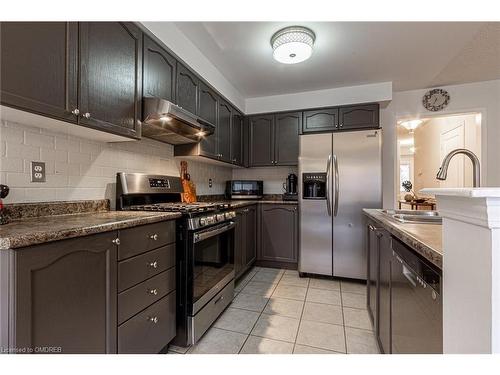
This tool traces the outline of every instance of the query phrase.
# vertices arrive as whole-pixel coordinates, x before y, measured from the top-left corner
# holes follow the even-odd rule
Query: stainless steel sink
[[[442,224],[442,218],[437,211],[411,210],[381,210],[384,214],[402,223],[415,223],[438,224]]]

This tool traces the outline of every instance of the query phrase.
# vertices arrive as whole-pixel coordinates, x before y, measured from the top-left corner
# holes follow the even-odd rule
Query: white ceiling
[[[298,23],[270,22],[176,22],[175,24],[194,44],[246,98],[307,91],[388,81],[392,81],[394,90],[398,91],[500,78],[500,23],[416,22],[345,22],[302,22]],[[313,55],[310,60],[296,65],[281,64],[273,60],[269,41],[273,33],[283,27],[298,24],[311,28],[317,36]]]

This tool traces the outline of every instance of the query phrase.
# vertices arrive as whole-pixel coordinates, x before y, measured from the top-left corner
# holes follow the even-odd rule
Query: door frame
[[[392,208],[396,208],[399,197],[399,175],[400,153],[399,145],[397,141],[397,126],[401,121],[425,118],[433,119],[436,118],[447,117],[471,114],[481,114],[481,120],[480,126],[481,132],[481,153],[480,157],[481,161],[480,169],[481,185],[482,186],[486,183],[485,174],[484,172],[487,171],[488,162],[487,135],[487,112],[486,108],[476,108],[471,108],[452,111],[444,111],[437,113],[431,113],[421,110],[403,115],[395,115],[393,124],[394,128],[395,140],[392,145],[392,149],[394,157],[393,170],[393,185]]]

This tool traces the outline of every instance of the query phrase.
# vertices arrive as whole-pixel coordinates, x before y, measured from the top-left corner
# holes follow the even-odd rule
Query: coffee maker
[[[297,188],[297,184],[298,180],[297,175],[296,175],[292,173],[288,175],[288,176],[285,183],[283,185],[285,192],[283,195],[283,200],[290,200],[295,201],[298,199]]]

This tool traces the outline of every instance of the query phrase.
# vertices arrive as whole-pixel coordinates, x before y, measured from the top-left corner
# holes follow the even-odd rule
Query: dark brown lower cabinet
[[[259,242],[258,261],[267,261],[279,263],[289,263],[296,264],[298,260],[298,223],[297,206],[288,204],[263,204],[260,209],[259,232]]]
[[[116,231],[25,248],[14,251],[15,263],[15,309],[14,342],[11,347],[36,353],[46,350],[64,353],[116,353],[117,287],[116,283],[117,247],[112,241],[116,238]]]
[[[235,211],[237,215],[235,219],[236,224],[235,233],[234,259],[235,267],[235,276],[237,278],[244,274],[256,260],[256,243],[257,233],[256,228],[257,210],[256,205],[252,205]]]

